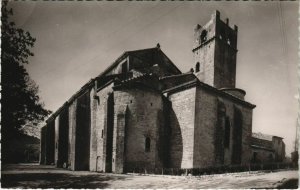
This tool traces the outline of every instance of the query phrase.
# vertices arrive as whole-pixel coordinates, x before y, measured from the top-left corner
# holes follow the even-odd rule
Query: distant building
[[[283,162],[285,159],[285,145],[282,137],[268,135],[260,133],[252,133],[251,144],[252,153],[252,157],[251,162],[254,163],[264,163],[279,162]]]
[[[299,160],[299,156],[298,151],[293,151],[291,154],[291,161],[296,164],[298,164]]]
[[[47,125],[41,130],[41,164],[48,164],[55,163],[57,167],[67,166],[72,170],[82,170],[99,171],[120,173],[132,171],[137,168],[201,168],[213,166],[248,164],[251,158],[252,112],[255,106],[244,99],[246,92],[235,87],[236,79],[237,36],[238,30],[237,26],[230,27],[228,19],[224,23],[220,18],[220,13],[216,11],[209,22],[203,26],[197,25],[195,29],[194,46],[192,50],[194,54],[193,72],[182,73],[170,59],[164,54],[159,45],[154,48],[125,52],[101,74],[87,83],[47,120]]]

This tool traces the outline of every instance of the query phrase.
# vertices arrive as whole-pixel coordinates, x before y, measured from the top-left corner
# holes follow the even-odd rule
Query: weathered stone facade
[[[196,64],[195,72],[182,73],[162,51],[159,46],[148,49],[125,52],[108,68],[102,73],[88,82],[57,111],[47,120],[47,124],[41,131],[41,164],[55,163],[57,167],[67,167],[72,170],[84,170],[121,173],[133,171],[137,169],[172,168],[198,168],[221,165],[244,164],[250,163],[251,157],[252,111],[256,106],[244,100],[245,91],[235,88],[236,55],[237,27],[231,28],[220,19],[218,10],[206,26],[197,28],[195,32],[197,45],[194,49]],[[46,138],[48,129],[53,129],[53,138]],[[230,43],[224,42],[225,38],[229,38]],[[222,40],[217,37],[222,34]],[[204,37],[203,30],[207,30]]]
[[[252,153],[251,162],[254,163],[264,163],[279,162],[283,162],[285,158],[285,143],[283,142],[283,138],[277,136],[273,136],[260,133],[254,133],[252,134],[251,143],[251,155]]]
[[[235,88],[236,70],[237,39],[238,28],[235,24],[233,29],[229,25],[229,21],[230,20],[226,19],[226,23],[221,20],[219,11],[216,11],[212,16],[210,21],[202,27],[198,24],[195,29],[195,41],[193,50],[195,63],[195,72],[197,77],[202,81],[208,84],[217,88]]]

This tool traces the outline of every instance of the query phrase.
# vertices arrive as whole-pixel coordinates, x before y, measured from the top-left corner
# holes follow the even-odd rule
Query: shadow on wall
[[[182,133],[178,119],[175,113],[171,107],[169,110],[170,114],[170,118],[169,124],[170,122],[169,131],[169,151],[170,149],[169,156],[169,160],[167,163],[166,167],[171,168],[181,168],[182,164],[183,152],[183,138]]]
[[[75,160],[75,170],[89,170],[89,166],[90,144],[90,101],[89,92],[86,92],[86,93],[79,97],[77,101],[76,124],[77,128],[76,129],[76,140],[75,144],[76,148],[75,155],[76,159]]]

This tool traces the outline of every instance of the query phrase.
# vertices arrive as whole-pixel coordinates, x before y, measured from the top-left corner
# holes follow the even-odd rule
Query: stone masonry
[[[92,171],[121,173],[160,168],[200,168],[214,166],[247,164],[251,162],[252,113],[255,106],[245,100],[245,91],[235,87],[236,77],[237,26],[230,28],[228,19],[224,23],[220,17],[220,13],[216,11],[206,25],[202,27],[198,24],[195,30],[195,46],[191,48],[194,53],[195,62],[192,66],[195,70],[183,74],[176,66],[162,51],[159,44],[153,48],[125,52],[109,67],[96,77],[90,80],[47,120],[47,125],[41,129],[41,164],[54,164],[58,167],[63,167],[73,170],[87,170]]]
[[[285,159],[285,143],[283,142],[283,138],[277,136],[273,136],[265,134],[259,133],[254,133],[252,134],[251,143],[251,162],[254,163],[258,163],[279,162],[283,162]]]

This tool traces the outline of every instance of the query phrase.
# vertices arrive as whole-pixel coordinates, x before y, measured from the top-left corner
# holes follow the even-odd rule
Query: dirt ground
[[[298,188],[298,171],[294,170],[284,170],[269,172],[271,171],[249,172],[235,173],[211,175],[195,176],[173,176],[149,175],[127,174],[112,174],[81,171],[71,171],[55,168],[52,166],[43,166],[35,164],[20,164],[16,165],[8,165],[2,166],[1,179],[1,184],[2,188],[127,188],[193,188],[228,188],[232,189],[237,188],[241,189],[256,188]]]

